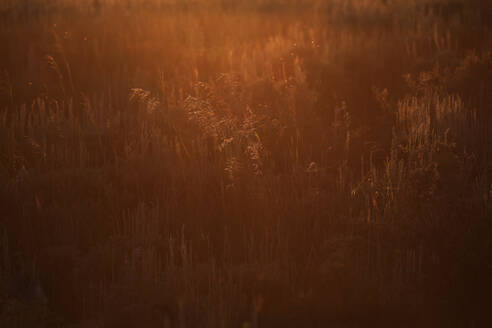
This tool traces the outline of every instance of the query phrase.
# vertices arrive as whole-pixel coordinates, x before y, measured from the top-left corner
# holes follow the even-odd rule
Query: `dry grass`
[[[6,1],[0,1],[0,216],[0,327],[288,327],[431,326],[482,327],[491,323],[492,227],[491,88],[492,68],[489,3],[485,1],[372,1],[258,0]]]

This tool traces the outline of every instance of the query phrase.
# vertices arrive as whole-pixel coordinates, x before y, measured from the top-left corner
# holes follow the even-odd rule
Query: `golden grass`
[[[489,324],[492,248],[491,91],[492,64],[486,1],[314,1],[233,0],[33,1],[0,1],[0,7],[0,142],[0,327],[244,327],[473,326]]]

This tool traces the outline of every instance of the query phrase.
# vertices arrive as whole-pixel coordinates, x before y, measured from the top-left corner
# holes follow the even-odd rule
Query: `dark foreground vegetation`
[[[1,0],[0,15],[0,327],[280,327],[489,327],[492,321],[492,12],[490,1],[376,0],[368,1],[254,0],[13,1]]]

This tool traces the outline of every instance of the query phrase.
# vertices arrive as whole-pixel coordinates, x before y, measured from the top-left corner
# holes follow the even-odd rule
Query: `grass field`
[[[484,0],[103,0],[0,0],[0,327],[179,327],[267,328],[312,327],[486,327],[492,324],[492,2]]]

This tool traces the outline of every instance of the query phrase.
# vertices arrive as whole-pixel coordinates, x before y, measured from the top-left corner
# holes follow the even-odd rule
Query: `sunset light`
[[[492,327],[492,0],[0,0],[0,328],[221,328]]]

